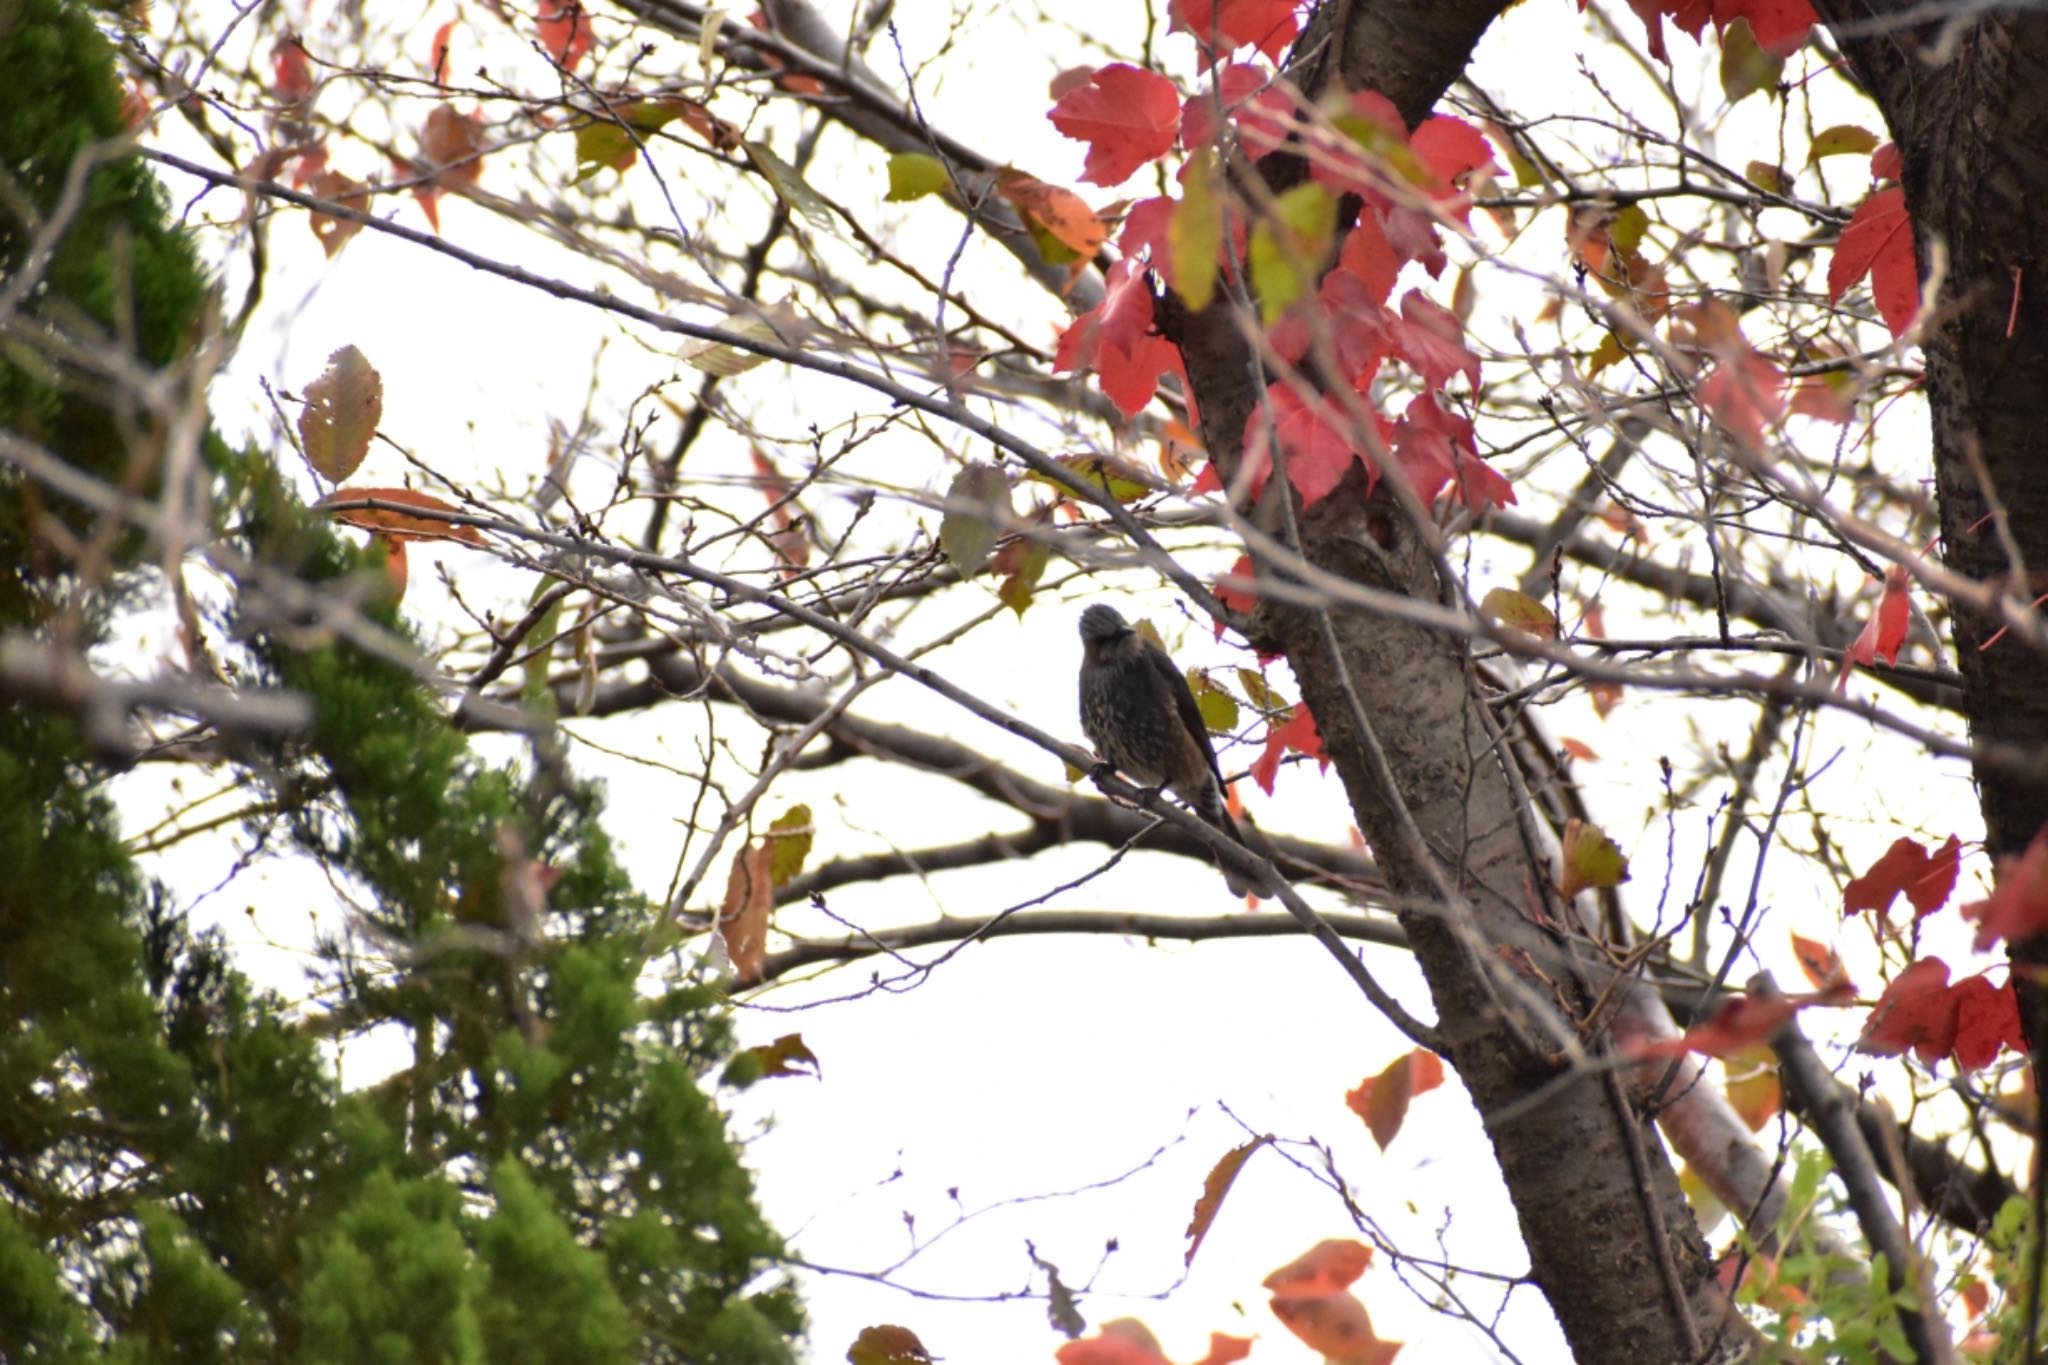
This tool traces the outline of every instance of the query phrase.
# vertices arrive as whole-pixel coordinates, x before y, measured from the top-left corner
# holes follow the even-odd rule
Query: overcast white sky
[[[1267,1311],[1259,1280],[1322,1238],[1356,1235],[1339,1200],[1311,1174],[1269,1150],[1250,1162],[1183,1285],[1183,1232],[1206,1170],[1251,1133],[1325,1142],[1359,1207],[1407,1253],[1511,1276],[1527,1266],[1490,1150],[1456,1079],[1418,1102],[1401,1137],[1381,1154],[1342,1099],[1407,1047],[1311,943],[1288,939],[1186,946],[1103,940],[1012,939],[963,951],[909,989],[866,991],[872,963],[766,991],[740,1008],[743,1044],[798,1030],[823,1062],[823,1079],[767,1082],[732,1101],[771,1218],[803,1258],[856,1272],[881,1270],[963,1211],[975,1215],[888,1277],[923,1298],[853,1277],[807,1277],[815,1360],[836,1362],[861,1326],[890,1320],[911,1326],[938,1357],[1000,1365],[1047,1361],[1059,1342],[1039,1301],[994,1305],[978,1300],[1043,1285],[1024,1248],[1057,1265],[1091,1321],[1141,1316],[1176,1361],[1200,1358],[1211,1329],[1259,1337],[1254,1362],[1311,1359]],[[592,311],[534,296],[369,232],[329,265],[296,223],[275,229],[280,262],[264,311],[216,393],[226,420],[264,412],[257,381],[300,388],[338,345],[358,345],[385,376],[385,431],[457,478],[509,465],[521,481],[545,458],[547,422],[581,409],[601,349],[605,411],[677,369],[671,353]],[[919,91],[932,123],[1052,181],[1074,183],[1084,154],[1044,120],[1052,74],[1101,57],[1079,35],[1128,51],[1145,22],[1142,7],[1058,0],[1064,27],[987,5]],[[1673,847],[1676,909],[1696,872],[1711,803],[1669,828],[1656,820],[1655,756],[1740,740],[1749,709],[1631,701],[1604,723],[1577,697],[1545,718],[1611,758],[1578,769],[1596,812],[1633,858],[1632,907],[1654,903]],[[1817,752],[1842,751],[1819,791],[1836,841],[1867,862],[1903,827],[1980,832],[1967,777],[1831,715],[1818,722]],[[768,808],[807,798],[821,823],[814,860],[872,846],[877,833],[933,844],[1013,821],[944,781],[856,765],[791,779]],[[1076,600],[1042,600],[1021,624],[1006,615],[931,661],[947,676],[1041,727],[1079,739],[1073,708]],[[1597,108],[1574,66],[1584,52],[1622,99],[1640,98],[1646,83],[1608,54],[1568,0],[1529,0],[1482,44],[1473,77],[1516,109]],[[215,892],[224,845],[198,839],[164,864],[168,876],[251,950],[258,973],[292,995],[309,922],[331,912],[326,887],[301,872],[266,865]],[[1091,847],[1007,866],[836,893],[833,910],[868,924],[987,914],[1095,865]],[[578,768],[611,780],[610,822],[643,886],[657,896],[673,873],[685,786],[673,776],[580,747]],[[1054,906],[1225,913],[1235,904],[1208,867],[1140,853]],[[1383,1336],[1408,1340],[1407,1365],[1447,1365],[1491,1358],[1482,1337],[1417,1300],[1383,1261],[1357,1286]],[[910,720],[1055,779],[1052,761],[898,679],[867,694],[862,714]],[[1351,821],[1336,782],[1294,767],[1271,803],[1246,790],[1263,826],[1341,841]],[[441,211],[449,238],[545,272],[585,279],[589,269],[453,199]],[[1802,862],[1782,856],[1766,870],[1767,897],[1801,933],[1836,938],[1835,891]],[[572,727],[607,747],[695,766],[694,712]],[[430,618],[444,599],[428,565],[443,562],[472,598],[524,599],[527,582],[495,582],[476,556],[416,546],[410,609]],[[1496,1326],[1523,1361],[1566,1359],[1547,1306],[1526,1287],[1512,1293]],[[1510,348],[1510,321],[1534,311],[1534,285],[1485,271],[1474,330]],[[1131,600],[1163,624],[1181,662],[1250,662],[1202,630],[1180,631],[1168,597],[1151,591]],[[812,178],[858,203],[883,172],[840,137]],[[943,255],[956,227],[942,207],[904,209],[898,240]],[[906,0],[894,15],[914,62],[940,41],[941,6]],[[1376,949],[1368,964],[1421,1016],[1429,999],[1405,955]],[[825,381],[772,376],[787,389],[791,421],[851,401]],[[1715,50],[1672,36],[1680,88],[1714,88]],[[1475,585],[1513,580],[1527,556],[1481,545],[1471,560]],[[909,628],[921,640],[985,605],[962,598],[919,613]],[[144,773],[124,788],[132,820],[149,824],[161,777]],[[1015,305],[1049,343],[1058,309],[1020,285]],[[1500,1304],[1501,1286],[1465,1276],[1456,1285],[1483,1316]],[[1741,119],[1772,133],[1776,112],[1753,99],[1722,134],[1738,147]],[[351,1084],[371,1078],[385,1063],[357,1048],[341,1059]],[[1758,951],[1782,981],[1798,979],[1789,951],[1775,938]],[[380,450],[356,481],[395,482],[404,468]],[[1529,258],[1559,269],[1562,224],[1553,210],[1545,247]],[[833,927],[813,915],[785,922],[816,933]],[[1748,885],[1747,844],[1729,885]],[[1002,292],[969,275],[986,304]]]

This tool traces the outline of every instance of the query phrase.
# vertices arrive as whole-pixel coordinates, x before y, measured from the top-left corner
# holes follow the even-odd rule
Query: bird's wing
[[[1174,700],[1177,713],[1184,727],[1196,740],[1221,791],[1222,774],[1206,724],[1186,679],[1163,650],[1146,641],[1146,659],[1154,671],[1161,676]]]

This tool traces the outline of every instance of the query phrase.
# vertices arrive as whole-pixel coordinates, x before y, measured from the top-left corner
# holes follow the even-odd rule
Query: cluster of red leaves
[[[1788,54],[1803,44],[1811,27],[1819,20],[1808,0],[1628,0],[1630,7],[1646,25],[1650,55],[1658,61],[1669,61],[1662,24],[1667,18],[1696,41],[1709,22],[1721,34],[1735,20],[1746,20],[1761,48],[1778,55]],[[1579,0],[1579,9],[1584,12],[1587,0]]]
[[[1058,1365],[1174,1365],[1164,1354],[1152,1333],[1139,1320],[1127,1318],[1105,1322],[1094,1336],[1068,1342],[1054,1353]],[[1242,1359],[1250,1353],[1253,1343],[1250,1339],[1212,1332],[1210,1351],[1197,1365],[1226,1365]]]
[[[2009,984],[1996,987],[1981,973],[1950,985],[1948,964],[1935,957],[1916,960],[1897,975],[1872,1009],[1858,1044],[1863,1050],[1881,1055],[1899,1055],[1910,1049],[1929,1065],[1951,1055],[1962,1070],[1974,1070],[1989,1064],[2005,1045],[2017,1052],[2026,1052],[2026,1042],[2021,1031],[2015,995]]]
[[[1349,1288],[1370,1264],[1372,1249],[1352,1239],[1332,1239],[1321,1242],[1295,1261],[1269,1275],[1263,1283],[1273,1296],[1268,1307],[1298,1339],[1328,1358],[1361,1365],[1386,1365],[1396,1357],[1403,1343],[1378,1339],[1364,1304]]]
[[[1870,1012],[1858,1044],[1867,1052],[1896,1056],[1909,1050],[1930,1064],[1950,1055],[1964,1071],[1983,1067],[1997,1056],[2001,1046],[2026,1051],[2012,985],[1995,986],[1981,973],[1950,984],[1948,965],[1937,957],[1916,959],[1894,978]],[[1845,886],[1844,913],[1871,912],[1883,917],[1902,894],[1918,921],[1947,905],[1958,879],[1961,842],[1953,835],[1931,852],[1909,838],[1898,838],[1876,862]],[[2042,832],[2021,856],[2001,859],[1992,896],[1959,907],[1958,914],[1979,925],[1975,948],[1983,952],[2001,939],[2022,938],[2048,931],[2048,831]]]
[[[1390,1365],[1404,1345],[1377,1337],[1366,1307],[1349,1288],[1371,1264],[1372,1248],[1351,1239],[1327,1239],[1267,1277],[1263,1284],[1272,1296],[1269,1307],[1294,1335],[1328,1359],[1354,1365]],[[1135,1318],[1106,1321],[1094,1336],[1066,1343],[1054,1353],[1059,1365],[1173,1365],[1150,1330]],[[1249,1355],[1253,1344],[1249,1339],[1212,1332],[1209,1352],[1199,1365],[1228,1365]]]
[[[1250,484],[1256,494],[1280,454],[1305,501],[1328,496],[1356,460],[1375,482],[1389,457],[1425,504],[1449,489],[1474,509],[1514,502],[1512,488],[1477,456],[1472,424],[1441,405],[1437,397],[1457,375],[1477,389],[1481,362],[1465,343],[1462,321],[1415,289],[1390,306],[1398,272],[1413,260],[1434,276],[1446,266],[1436,218],[1467,219],[1470,178],[1498,171],[1481,131],[1453,117],[1433,117],[1410,133],[1391,102],[1374,92],[1359,92],[1330,120],[1311,118],[1254,63],[1229,63],[1214,68],[1206,89],[1185,98],[1167,77],[1125,64],[1065,72],[1053,84],[1055,127],[1088,146],[1083,179],[1112,186],[1181,145],[1192,152],[1216,140],[1221,115],[1255,157],[1295,142],[1309,158],[1313,178],[1333,196],[1354,195],[1362,202],[1335,264],[1315,288],[1272,322],[1269,340],[1279,360],[1292,367],[1305,357],[1319,328],[1327,329],[1348,393],[1328,396],[1303,383],[1279,380],[1247,422],[1244,444]],[[1242,255],[1244,223],[1226,234],[1214,217],[1195,225],[1186,194],[1145,198],[1128,208],[1104,302],[1075,320],[1058,339],[1056,370],[1094,370],[1104,393],[1129,417],[1149,403],[1161,376],[1183,372],[1177,349],[1155,333],[1151,273],[1185,293],[1205,287],[1225,255]],[[1175,4],[1176,25],[1212,39],[1207,50],[1222,54],[1292,27],[1292,7],[1248,0]],[[1382,364],[1392,358],[1411,368],[1426,388],[1395,422],[1373,410],[1365,395]],[[1195,486],[1197,492],[1221,488],[1212,468]],[[1324,248],[1309,242],[1296,254],[1312,256]]]

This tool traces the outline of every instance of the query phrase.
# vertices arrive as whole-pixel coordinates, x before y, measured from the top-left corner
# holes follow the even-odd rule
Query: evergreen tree
[[[346,600],[352,575],[377,569],[303,512],[261,452],[235,452],[208,434],[189,502],[214,508],[208,533],[238,567],[233,602],[199,624],[234,644],[240,694],[291,693],[311,701],[311,727],[282,738],[222,723],[212,742],[268,812],[248,837],[314,859],[356,904],[359,923],[335,923],[322,948],[323,1016],[302,1018],[240,975],[218,933],[193,930],[125,851],[106,790],[105,733],[82,721],[93,700],[0,710],[0,1359],[769,1362],[788,1359],[802,1316],[788,1286],[754,1287],[782,1254],[703,1079],[730,1049],[715,990],[691,985],[651,996],[639,985],[660,917],[627,883],[597,823],[603,793],[575,778],[547,734],[532,737],[523,761],[485,762],[413,673],[354,634],[295,617],[291,586]],[[174,432],[134,376],[177,383],[206,323],[208,284],[144,165],[126,152],[111,53],[87,11],[64,0],[18,0],[0,11],[0,252],[10,309],[0,333],[0,640],[88,659],[120,630],[122,607],[163,588],[161,550],[140,520],[111,533],[105,508],[57,501],[17,471],[21,457],[52,459],[109,487],[158,492]],[[343,1093],[324,1049],[329,1038],[377,1034],[409,1042],[411,1065],[371,1090]],[[406,640],[394,613],[369,612],[387,640]]]

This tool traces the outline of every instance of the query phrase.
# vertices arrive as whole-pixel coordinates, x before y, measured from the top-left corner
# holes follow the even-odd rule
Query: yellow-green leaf
[[[1595,377],[1604,369],[1619,362],[1629,354],[1630,348],[1618,333],[1608,332],[1588,358],[1585,367],[1585,377],[1589,380]]]
[[[1745,176],[1752,183],[1772,193],[1784,193],[1785,178],[1781,168],[1772,163],[1752,159],[1745,165]]]
[[[1758,91],[1776,87],[1783,70],[1785,60],[1768,52],[1759,45],[1747,18],[1737,18],[1721,32],[1720,78],[1726,98],[1732,104]]]
[[[1611,888],[1629,877],[1627,861],[1616,844],[1596,827],[1574,817],[1567,820],[1562,839],[1562,873],[1559,884],[1560,893],[1569,899],[1588,887]]]
[[[998,599],[1021,617],[1033,601],[1035,590],[1049,561],[1049,547],[1041,540],[1021,540],[1015,556],[1016,564],[1003,580],[998,589]],[[999,557],[997,563],[998,571],[1002,568],[1003,560]]]
[[[999,468],[986,464],[970,464],[961,469],[949,487],[939,535],[941,549],[962,577],[969,577],[981,570],[995,547],[996,541],[1013,517],[1010,483]]]
[[[906,152],[892,155],[887,164],[889,188],[885,198],[891,202],[911,201],[929,194],[942,192],[950,186],[950,178],[944,163],[937,158],[924,153]]]
[[[899,1325],[882,1324],[863,1328],[845,1355],[851,1365],[930,1365],[933,1359],[916,1334]]]
[[[1820,132],[1811,141],[1808,160],[1809,164],[1831,156],[1857,154],[1866,155],[1874,151],[1879,144],[1879,135],[1868,129],[1854,125],[1834,125]]]
[[[1496,587],[1485,593],[1480,605],[1485,616],[1506,628],[1537,637],[1554,639],[1557,635],[1557,621],[1550,609],[1534,597],[1514,589]]]
[[[1637,253],[1650,224],[1647,212],[1638,204],[1630,204],[1619,210],[1606,226],[1608,238],[1616,250],[1624,254]]]
[[[762,143],[746,140],[741,144],[749,158],[781,199],[813,226],[823,231],[836,230],[837,222],[830,206],[806,180],[796,168]]]
[[[814,830],[811,810],[807,805],[798,804],[791,807],[770,825],[768,838],[771,850],[770,861],[770,882],[775,887],[786,885],[800,874],[812,846]]]
[[[1252,229],[1248,250],[1249,274],[1259,298],[1262,321],[1270,325],[1292,304],[1310,290],[1321,267],[1335,229],[1335,202],[1327,189],[1311,181],[1294,187],[1280,195],[1272,214],[1262,218]]]
[[[1291,713],[1291,703],[1271,687],[1262,674],[1252,669],[1240,667],[1235,671],[1247,697],[1262,713],[1269,717],[1284,713]]]
[[[1071,455],[1057,457],[1057,462],[1071,471],[1078,480],[1099,489],[1120,503],[1131,503],[1157,490],[1160,486],[1135,465],[1115,457]],[[1068,486],[1049,475],[1035,471],[1025,474],[1026,481],[1042,483],[1064,494],[1071,494]]]
[[[1218,170],[1214,150],[1204,147],[1190,156],[1182,179],[1183,193],[1169,220],[1168,241],[1174,285],[1191,312],[1201,312],[1213,296],[1223,232],[1222,206],[1217,190]]]
[[[1238,726],[1240,709],[1236,699],[1212,680],[1205,669],[1195,668],[1188,671],[1188,681],[1205,726],[1211,733],[1232,734]]]
[[[721,1075],[721,1083],[743,1089],[758,1080],[777,1077],[808,1075],[821,1078],[821,1062],[804,1042],[800,1034],[788,1034],[771,1043],[736,1052]]]

